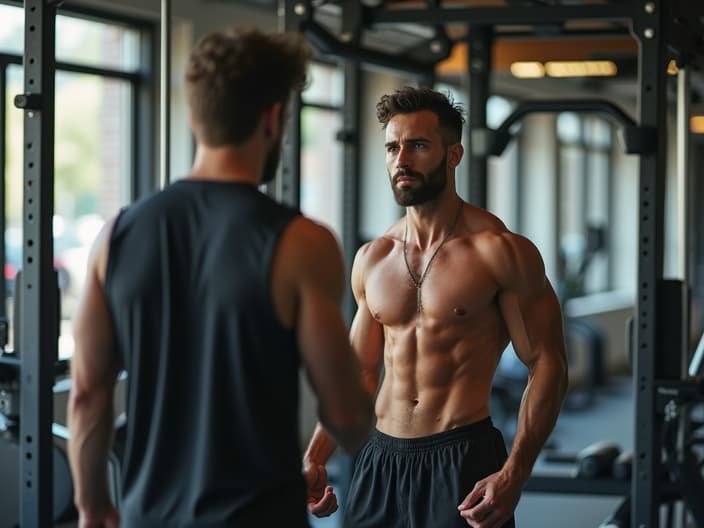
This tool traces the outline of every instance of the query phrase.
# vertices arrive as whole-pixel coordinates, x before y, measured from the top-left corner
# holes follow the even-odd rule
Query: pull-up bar
[[[653,151],[655,147],[656,130],[650,127],[638,126],[633,119],[615,104],[608,101],[597,99],[586,99],[582,100],[569,100],[553,101],[545,100],[521,102],[496,130],[479,128],[472,130],[472,149],[474,154],[478,156],[500,156],[512,138],[510,128],[528,114],[537,113],[557,113],[561,112],[600,113],[607,115],[621,125],[620,135],[625,147],[625,152],[629,154],[645,154]]]

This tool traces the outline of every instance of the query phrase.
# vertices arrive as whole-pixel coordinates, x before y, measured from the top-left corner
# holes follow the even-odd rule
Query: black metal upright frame
[[[663,279],[665,164],[666,148],[666,101],[665,84],[667,60],[672,57],[700,62],[704,56],[704,43],[701,38],[704,7],[695,2],[655,0],[633,0],[614,3],[587,5],[562,4],[558,5],[512,5],[504,7],[444,7],[435,1],[429,0],[426,7],[395,8],[388,5],[364,8],[363,20],[366,26],[377,28],[402,24],[433,26],[463,23],[476,30],[479,37],[469,41],[476,56],[483,51],[476,49],[476,43],[485,41],[480,29],[501,26],[544,26],[549,23],[558,27],[569,21],[590,22],[625,22],[631,24],[632,34],[639,43],[639,86],[637,134],[652,144],[642,150],[640,161],[637,325],[635,335],[634,382],[635,396],[635,450],[633,476],[631,481],[632,507],[632,525],[641,528],[657,528],[660,497],[659,472],[661,466],[659,438],[662,430],[662,419],[656,408],[656,394],[659,383],[667,382],[668,370],[664,338],[665,334],[664,310],[660,305],[663,289],[671,290]],[[471,152],[471,164],[480,180],[471,185],[475,199],[486,199],[485,171],[475,152]],[[485,79],[479,70],[473,72],[470,55],[469,72],[480,92]],[[357,55],[361,60],[373,62],[380,52],[359,49]],[[484,128],[481,111],[473,110],[477,123],[471,123],[471,128]],[[348,45],[344,47],[347,57],[355,55]],[[471,101],[485,100],[485,94],[479,93]],[[389,64],[388,55],[380,61],[384,67]],[[329,49],[335,47],[328,37],[326,45]],[[303,3],[287,1],[290,5]]]
[[[53,511],[53,493],[52,440],[54,363],[57,358],[58,324],[56,315],[57,303],[57,281],[53,266],[53,247],[52,224],[54,205],[54,103],[56,2],[45,0],[26,0],[25,6],[24,94],[16,96],[15,105],[24,110],[23,211],[22,292],[15,292],[21,297],[22,323],[19,339],[21,355],[20,412],[20,485],[21,491],[20,526],[51,526]]]
[[[145,176],[154,175],[152,151],[143,147],[153,141],[153,90],[149,88],[151,59],[138,74],[69,63],[57,63],[55,55],[56,17],[61,0],[26,0],[23,4],[25,17],[24,74],[24,92],[15,96],[14,105],[24,111],[22,243],[22,277],[14,294],[15,304],[19,307],[21,324],[16,335],[15,357],[0,357],[2,366],[18,371],[20,404],[19,435],[19,466],[20,526],[52,526],[53,518],[53,385],[57,370],[59,297],[57,276],[53,266],[54,164],[55,75],[58,69],[128,80],[136,97],[133,124],[135,155],[132,167],[135,174],[132,190],[133,198],[154,189],[155,185]],[[145,44],[153,31],[148,24],[118,16],[113,18],[128,22],[139,28],[143,41],[140,48],[151,56],[153,50]],[[4,110],[6,86],[4,76],[7,64],[21,62],[13,56],[2,55],[1,105]],[[94,12],[89,9],[69,9],[90,18]],[[4,114],[0,111],[1,127],[5,124]],[[4,217],[0,225],[4,232]]]
[[[659,525],[660,476],[657,471],[661,466],[661,447],[659,439],[662,426],[656,419],[655,395],[657,382],[661,375],[658,362],[666,353],[662,348],[663,325],[660,301],[663,273],[665,169],[666,153],[666,99],[665,86],[667,59],[663,37],[665,20],[662,0],[650,0],[641,4],[633,18],[633,32],[639,43],[639,81],[640,85],[638,106],[640,126],[657,130],[655,149],[652,154],[640,157],[639,228],[638,292],[636,342],[637,349],[634,363],[635,425],[633,478],[631,484],[633,526],[654,527]]]
[[[352,263],[360,242],[359,238],[360,174],[360,163],[361,91],[363,73],[360,62],[355,60],[347,60],[343,62],[344,85],[343,129],[340,139],[343,143],[343,192],[342,207],[343,211],[342,232],[342,245],[345,262]],[[361,4],[357,2],[346,2],[343,6],[342,32],[347,35],[353,45],[358,46],[361,38],[362,14]],[[344,310],[347,320],[351,322],[356,309],[350,281],[346,281],[346,289]]]
[[[471,128],[485,128],[487,124],[487,103],[490,93],[490,84],[492,67],[493,29],[489,26],[479,26],[470,30],[468,61],[469,83],[469,123]],[[469,156],[469,201],[478,207],[486,208],[488,201],[488,166],[486,157],[476,156]],[[473,149],[471,133],[467,139],[470,153]]]

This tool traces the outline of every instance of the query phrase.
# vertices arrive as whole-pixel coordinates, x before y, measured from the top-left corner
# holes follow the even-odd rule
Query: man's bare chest
[[[408,258],[408,267],[401,251],[394,251],[367,271],[365,290],[367,305],[373,317],[386,326],[408,323],[421,317],[439,322],[460,322],[483,316],[487,310],[493,310],[498,289],[498,285],[486,266],[470,252],[458,253],[441,252],[428,264],[428,259],[423,260],[422,255]]]

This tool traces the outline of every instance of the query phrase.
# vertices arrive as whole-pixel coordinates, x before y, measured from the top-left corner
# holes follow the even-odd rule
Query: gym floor
[[[608,385],[599,388],[588,405],[580,406],[566,405],[559,418],[549,442],[560,453],[575,454],[592,443],[603,441],[616,442],[624,452],[632,450],[633,438],[634,404],[630,377],[612,378]],[[595,528],[617,508],[621,501],[620,497],[525,492],[515,513],[518,528],[532,528],[536,527],[553,528],[568,526],[572,528]],[[534,468],[534,473],[545,473],[570,475],[574,465],[547,463],[541,454]],[[312,528],[340,528],[340,513],[325,519],[311,519]],[[338,467],[338,461],[332,458],[330,470],[332,480]]]

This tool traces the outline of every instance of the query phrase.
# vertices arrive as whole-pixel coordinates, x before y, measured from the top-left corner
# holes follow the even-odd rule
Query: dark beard
[[[267,154],[262,171],[261,183],[265,184],[273,180],[276,176],[280,160],[281,148],[281,138],[278,140]]]
[[[397,171],[393,177],[391,177],[392,189],[395,199],[399,205],[406,207],[422,204],[436,198],[446,186],[447,182],[446,161],[446,154],[437,167],[429,172],[427,175],[419,172],[404,169]],[[395,180],[401,176],[407,176],[412,178],[421,182],[421,185],[415,188],[400,188],[395,185]]]

